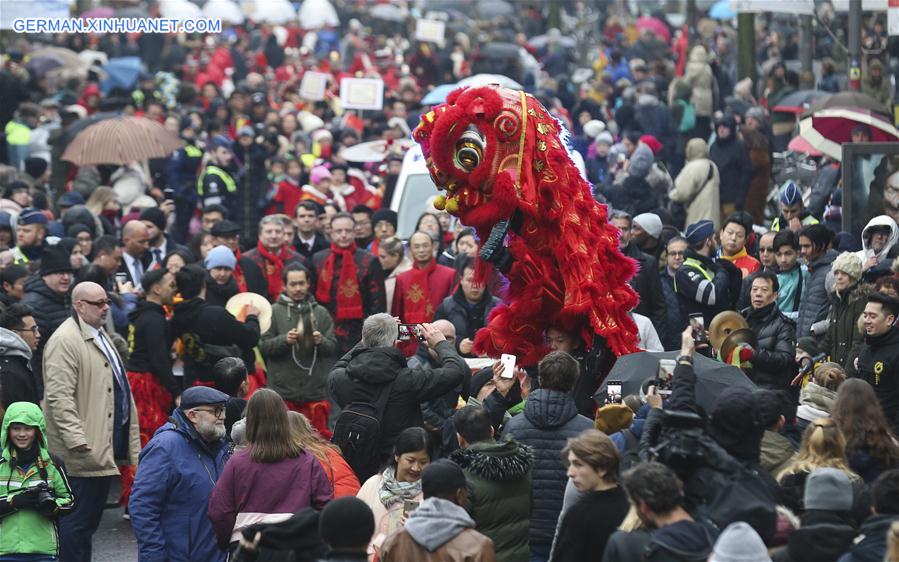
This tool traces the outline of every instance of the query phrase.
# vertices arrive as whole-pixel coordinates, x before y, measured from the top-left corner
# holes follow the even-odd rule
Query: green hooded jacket
[[[17,402],[10,405],[4,417],[0,445],[2,452],[0,456],[0,503],[9,509],[9,500],[23,488],[36,486],[45,481],[56,495],[57,512],[49,518],[30,508],[10,509],[0,517],[0,556],[10,554],[45,554],[58,557],[58,541],[55,518],[70,512],[74,505],[73,496],[63,469],[51,457],[48,449],[44,416],[38,405],[27,402]],[[13,422],[36,427],[38,431],[36,438],[39,448],[38,459],[24,471],[16,465],[13,446],[9,441],[9,427]]]

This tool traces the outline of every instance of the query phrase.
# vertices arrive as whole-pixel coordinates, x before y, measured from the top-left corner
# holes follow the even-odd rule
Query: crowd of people
[[[342,24],[313,29],[248,21],[214,36],[114,35],[13,36],[0,73],[0,345],[0,560],[86,562],[111,493],[130,520],[141,561],[309,560],[656,561],[899,561],[899,225],[899,212],[886,204],[858,233],[841,226],[840,160],[820,156],[812,186],[795,177],[774,181],[774,160],[796,132],[773,108],[799,86],[800,76],[784,63],[798,49],[795,19],[759,15],[756,38],[763,81],[735,80],[735,30],[723,21],[676,29],[655,13],[667,36],[611,2],[558,3],[522,2],[512,14],[480,15],[456,31],[451,9],[444,44],[409,39],[422,3],[394,1],[399,19],[384,21],[367,2],[334,2]],[[403,143],[431,105],[420,101],[435,88],[483,71],[504,74],[521,83],[570,133],[571,155],[619,230],[619,251],[640,266],[630,283],[641,299],[632,313],[642,350],[677,352],[670,381],[642,372],[640,392],[617,394],[600,387],[607,373],[590,361],[590,342],[558,325],[545,325],[544,356],[536,365],[514,365],[479,355],[473,341],[503,297],[504,277],[480,262],[478,234],[429,202],[408,237],[400,238],[395,190],[403,165]],[[121,113],[153,119],[180,138],[182,146],[166,158],[112,165],[75,165],[61,156],[85,124]],[[77,70],[30,64],[30,54],[46,44],[109,59],[138,55],[145,69],[127,86],[106,84],[100,63]],[[890,56],[896,48],[876,16],[865,22],[864,93],[891,107]],[[843,89],[846,60],[838,46],[846,21],[822,5],[815,31],[815,57],[822,60],[821,91]],[[384,108],[363,113],[340,107],[339,82],[346,77],[377,77],[385,83]],[[726,350],[711,347],[708,330],[723,313],[742,320],[752,335]],[[708,357],[741,371],[748,384],[710,391],[701,371]],[[380,162],[354,162],[344,150],[377,139],[389,146]],[[297,90],[309,70],[329,75],[323,100],[302,99]],[[852,130],[853,143],[872,140],[869,125]]]

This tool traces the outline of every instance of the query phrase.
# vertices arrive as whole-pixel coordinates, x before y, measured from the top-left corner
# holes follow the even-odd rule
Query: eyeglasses
[[[80,302],[83,302],[99,308],[108,307],[112,305],[112,300],[108,299],[96,301],[92,301],[84,299],[81,299]]]
[[[773,253],[774,251],[773,247],[759,247],[759,253]]]
[[[39,329],[37,325],[34,325],[29,328],[15,329],[13,329],[13,331],[20,332],[30,332],[34,334],[38,333],[38,329]]]
[[[210,409],[208,408],[202,408],[198,407],[192,409],[195,411],[200,411],[212,414],[216,417],[224,417],[226,411],[224,406],[218,406]]]

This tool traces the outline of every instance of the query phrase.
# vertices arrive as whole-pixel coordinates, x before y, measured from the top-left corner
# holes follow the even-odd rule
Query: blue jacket
[[[532,507],[530,526],[530,544],[551,544],[561,510],[567,481],[566,468],[559,457],[569,438],[577,436],[582,432],[593,427],[593,422],[578,413],[574,399],[570,394],[548,389],[538,389],[529,394],[523,412],[509,420],[503,432],[503,438],[513,437],[518,443],[531,447],[534,454]]]
[[[132,525],[138,544],[139,562],[225,562],[227,556],[225,551],[218,548],[214,529],[206,514],[208,501],[215,484],[221,475],[228,457],[227,446],[224,440],[208,446],[181,411],[175,408],[170,422],[159,428],[141,453],[129,503]]]

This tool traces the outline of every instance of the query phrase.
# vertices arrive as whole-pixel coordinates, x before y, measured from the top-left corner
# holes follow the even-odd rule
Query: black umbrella
[[[754,391],[757,387],[739,368],[711,359],[699,354],[694,354],[694,369],[697,377],[696,390],[696,403],[708,413],[713,410],[717,397],[724,389],[732,387],[743,387]],[[619,357],[596,394],[599,402],[605,398],[606,388],[609,381],[620,381],[622,385],[621,395],[638,394],[644,381],[657,376],[659,369],[659,359],[675,360],[680,354],[678,350],[669,352],[641,352]]]
[[[872,112],[888,117],[892,118],[892,112],[884,105],[870,96],[859,92],[852,92],[846,91],[836,93],[830,96],[818,98],[812,102],[808,111],[809,115],[823,109],[846,108],[857,108],[866,109]]]
[[[494,42],[484,45],[478,52],[478,57],[482,58],[486,58],[494,60],[517,60],[520,53],[521,47],[517,44],[505,42]]]

